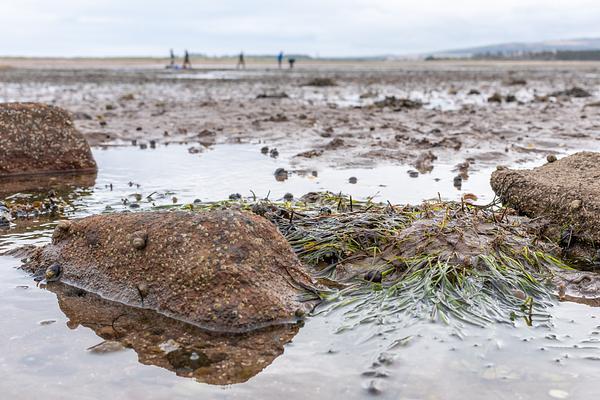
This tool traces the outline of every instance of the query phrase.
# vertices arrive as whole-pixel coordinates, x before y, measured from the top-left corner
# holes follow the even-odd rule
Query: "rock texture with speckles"
[[[8,176],[36,174],[52,174],[66,172],[96,172],[96,165],[89,146],[85,139],[75,128],[68,112],[58,107],[35,103],[5,103],[0,105],[0,178]]]
[[[573,228],[573,236],[588,242],[596,242],[600,240],[600,153],[588,152],[581,152],[530,170],[516,170],[504,169],[495,171],[492,175],[491,182],[492,187],[502,202],[531,217],[545,217],[549,219],[557,226],[563,229],[569,227]]]
[[[310,278],[288,244],[273,224],[258,216],[233,210],[222,210],[200,213],[183,212],[185,211],[125,213],[93,216],[60,223],[56,228],[51,243],[34,251],[24,268],[38,274],[56,262],[62,266],[61,282],[98,294],[102,297],[129,305],[147,308],[209,329],[232,332],[249,330],[268,325],[294,320],[309,306],[299,298],[313,285]]]

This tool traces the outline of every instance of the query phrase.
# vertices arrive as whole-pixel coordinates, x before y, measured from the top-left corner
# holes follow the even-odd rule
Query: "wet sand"
[[[428,171],[416,160],[433,156],[443,161],[460,163],[468,159],[474,169],[502,164],[514,165],[540,159],[549,153],[562,153],[599,147],[598,137],[600,108],[596,105],[600,78],[600,63],[419,62],[321,63],[300,63],[294,71],[280,70],[261,63],[239,72],[227,64],[195,63],[198,68],[190,71],[163,69],[159,60],[104,60],[95,65],[92,60],[44,60],[0,59],[0,101],[40,101],[61,106],[73,112],[77,126],[92,145],[143,144],[185,142],[199,150],[216,143],[262,143],[294,157],[293,163],[302,169],[321,165],[340,167],[367,167],[382,163],[406,163],[416,165],[423,173]],[[422,108],[379,107],[374,104],[388,96],[423,101]],[[547,97],[550,93],[580,86],[593,94],[588,98]],[[306,86],[313,78],[331,78],[336,86]],[[505,100],[501,103],[487,102],[496,92]]]

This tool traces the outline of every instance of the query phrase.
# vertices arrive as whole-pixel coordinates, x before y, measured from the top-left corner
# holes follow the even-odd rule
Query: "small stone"
[[[460,189],[462,187],[462,183],[463,179],[460,175],[458,175],[453,178],[453,185],[458,189]]]
[[[241,200],[242,197],[241,194],[237,193],[233,193],[235,194],[230,194],[229,196],[229,200]]]
[[[323,214],[328,215],[332,214],[332,210],[328,207],[323,207],[319,209],[320,214]]]
[[[304,318],[306,315],[306,311],[304,309],[300,308],[298,308],[295,312],[295,316],[298,318]]]
[[[548,154],[546,158],[548,163],[552,163],[556,161],[557,161],[557,159],[556,155],[552,154]]]
[[[514,289],[513,291],[513,295],[517,298],[523,301],[524,301],[527,299],[527,295],[522,290],[518,289]]]
[[[411,170],[407,171],[408,175],[412,178],[417,178],[419,176],[419,172],[414,170]]]
[[[283,181],[288,179],[288,171],[283,168],[277,168],[274,173],[274,175],[277,181]]]
[[[285,201],[292,201],[294,197],[293,194],[288,192],[288,193],[285,194],[283,198],[284,198]]]
[[[582,205],[582,201],[580,200],[573,200],[569,205],[570,209],[572,210],[576,210],[580,209]]]
[[[50,325],[56,322],[56,320],[44,320],[39,322],[40,325],[45,326]]]
[[[372,270],[368,272],[364,275],[364,279],[370,282],[377,283],[381,283],[383,278],[381,272],[376,270]]]
[[[261,148],[261,153],[263,154],[267,154],[269,151],[269,147],[267,146],[265,146]]]
[[[353,176],[354,177],[350,177],[349,179],[349,183],[352,184],[356,184],[357,182],[357,178]]]
[[[496,168],[497,171],[507,170],[507,167],[502,165],[497,165]]]
[[[44,276],[47,282],[53,282],[59,280],[62,272],[62,267],[58,264],[53,264],[53,265],[47,268]]]

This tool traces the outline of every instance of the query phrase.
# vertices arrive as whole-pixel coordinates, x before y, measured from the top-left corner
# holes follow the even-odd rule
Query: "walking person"
[[[185,50],[184,55],[183,69],[191,69],[192,67],[190,60],[189,54],[187,50]]]
[[[277,56],[278,68],[280,69],[282,68],[282,64],[284,56],[283,50],[282,52],[281,50]]]
[[[174,68],[175,66],[175,55],[173,49],[170,49],[170,68]]]
[[[243,68],[241,69],[245,69],[246,65],[245,64],[244,53],[242,52],[244,51],[240,52],[238,59],[238,63],[237,64],[236,69]]]
[[[289,58],[288,61],[290,70],[292,70],[294,68],[295,58]]]

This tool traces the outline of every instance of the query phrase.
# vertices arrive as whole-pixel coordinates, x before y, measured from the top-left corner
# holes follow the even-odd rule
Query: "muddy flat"
[[[292,156],[294,163],[304,168],[319,164],[342,167],[363,166],[389,162],[413,164],[430,151],[441,160],[471,161],[472,166],[521,163],[538,159],[548,153],[595,148],[600,127],[597,90],[600,79],[600,64],[594,63],[388,62],[349,65],[342,63],[319,63],[301,64],[292,71],[261,64],[240,71],[227,65],[197,64],[194,70],[173,70],[162,68],[159,60],[105,60],[92,67],[93,60],[38,60],[0,59],[0,100],[5,101],[42,101],[63,107],[74,113],[76,124],[92,145],[146,144],[183,142],[202,147],[217,143],[262,142]],[[590,98],[555,94],[575,87],[590,91]],[[409,99],[423,105],[411,108],[402,104],[401,99]],[[313,78],[325,78],[325,86],[311,86]]]

